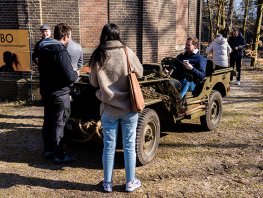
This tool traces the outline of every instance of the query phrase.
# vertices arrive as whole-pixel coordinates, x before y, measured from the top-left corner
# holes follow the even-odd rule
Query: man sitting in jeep
[[[176,59],[183,63],[183,67],[185,68],[185,73],[180,76],[178,80],[180,81],[181,85],[180,96],[182,100],[184,96],[185,96],[188,90],[193,91],[195,87],[197,82],[203,81],[206,75],[205,70],[206,72],[206,64],[207,62],[205,58],[198,53],[198,39],[196,38],[189,37],[186,42],[185,45],[185,52],[178,55]]]

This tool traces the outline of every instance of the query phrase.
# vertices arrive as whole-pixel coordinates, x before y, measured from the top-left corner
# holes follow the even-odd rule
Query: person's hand
[[[168,74],[169,71],[165,68],[164,68],[163,72],[166,74]]]
[[[235,46],[235,50],[238,50],[240,48],[236,47]]]
[[[192,70],[193,68],[193,66],[189,63],[184,63],[184,67],[188,70]]]
[[[80,70],[76,70],[76,71],[78,75],[79,77],[80,75]]]

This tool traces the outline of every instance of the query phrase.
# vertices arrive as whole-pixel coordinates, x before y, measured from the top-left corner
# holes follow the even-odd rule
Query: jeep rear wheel
[[[155,157],[159,143],[160,135],[160,122],[157,114],[154,110],[147,108],[145,109],[144,109],[142,113],[140,113],[138,121],[136,139],[136,146],[137,164],[140,165],[144,165],[150,163],[153,158]]]
[[[207,130],[214,130],[217,126],[221,118],[222,114],[222,97],[219,91],[212,91],[210,95],[208,104],[205,111],[205,115],[200,117],[200,120],[203,127]]]

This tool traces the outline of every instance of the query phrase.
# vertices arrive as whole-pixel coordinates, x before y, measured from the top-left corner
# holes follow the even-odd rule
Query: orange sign
[[[0,72],[5,72],[26,71],[30,71],[30,38],[29,31],[27,30],[14,30],[0,29]]]

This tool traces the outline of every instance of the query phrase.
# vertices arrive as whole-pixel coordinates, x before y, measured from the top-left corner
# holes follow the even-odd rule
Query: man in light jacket
[[[227,41],[227,38],[225,38],[221,35],[223,34],[218,34],[211,44],[210,45],[206,50],[207,55],[208,54],[211,52],[213,52],[213,60],[217,67],[228,67],[228,57],[231,52],[232,51],[230,46]]]
[[[83,50],[80,44],[77,43],[71,39],[68,44],[67,47],[67,51],[68,51],[71,58],[71,63],[73,67],[74,71],[79,70],[83,67]]]

